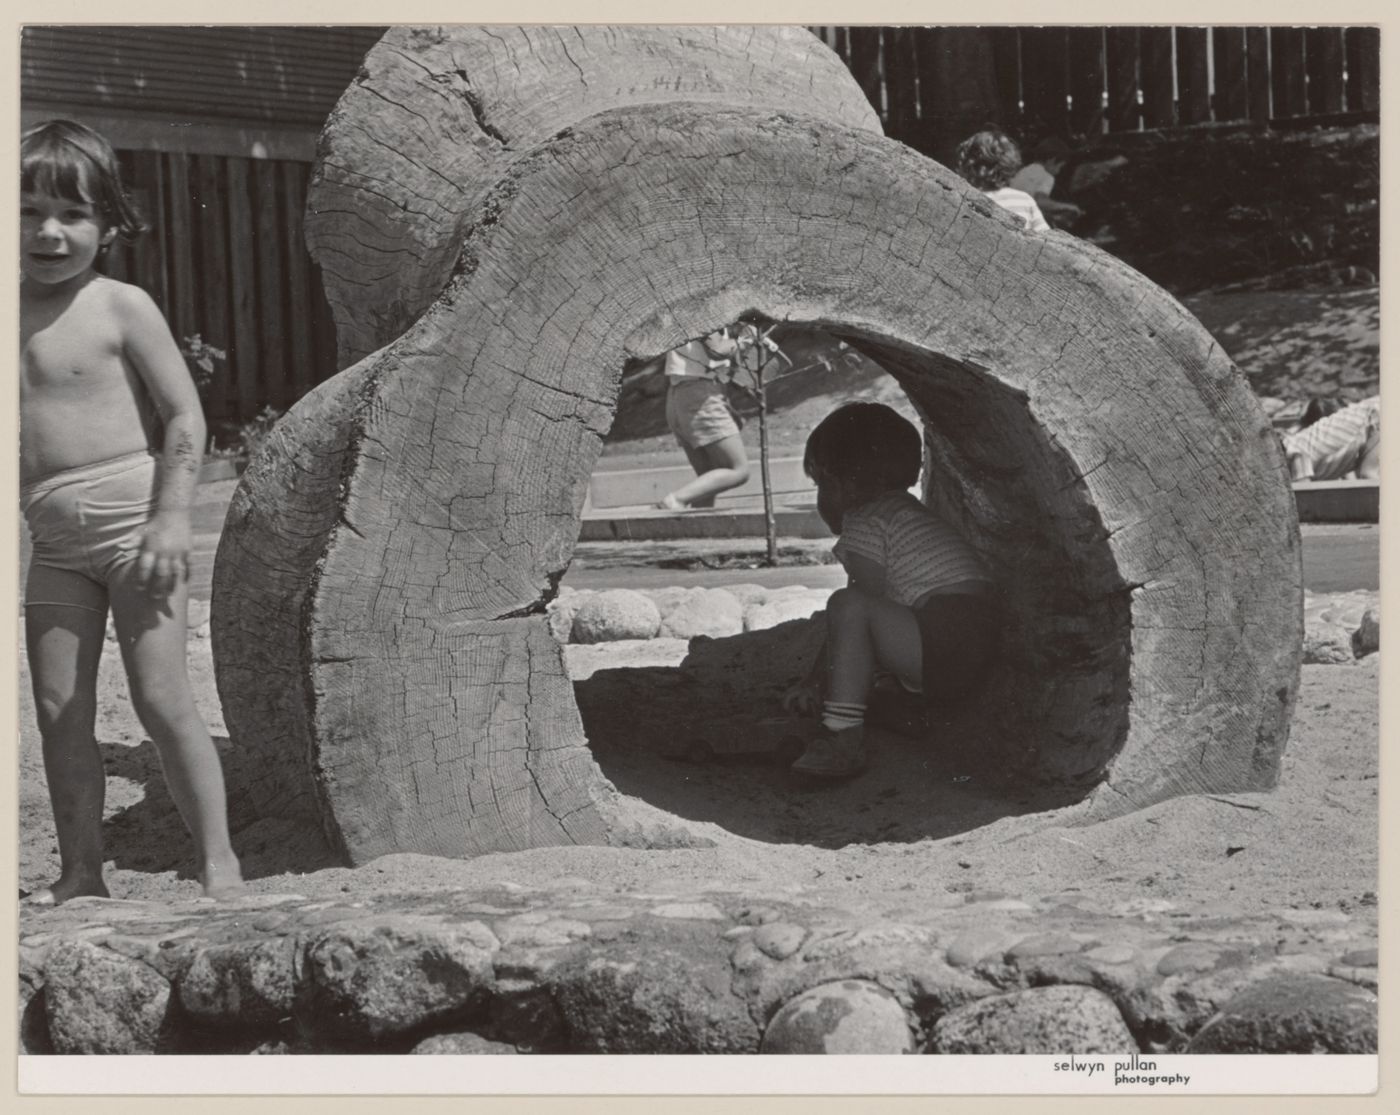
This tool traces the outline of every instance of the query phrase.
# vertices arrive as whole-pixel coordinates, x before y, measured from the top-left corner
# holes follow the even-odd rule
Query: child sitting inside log
[[[872,403],[850,403],[835,410],[814,429],[807,443],[803,468],[817,485],[819,514],[838,539],[833,551],[848,573],[848,586],[833,593],[826,608],[827,645],[808,677],[792,686],[782,699],[789,712],[821,716],[793,770],[816,777],[841,778],[858,774],[868,762],[864,728],[868,702],[878,670],[892,673],[906,692],[920,694],[929,706],[945,710],[963,699],[984,676],[998,644],[1000,610],[992,577],[984,561],[955,528],[907,491],[921,472],[922,442],[917,428],[889,407]]]

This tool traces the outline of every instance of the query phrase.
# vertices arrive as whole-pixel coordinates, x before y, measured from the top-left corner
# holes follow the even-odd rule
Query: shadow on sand
[[[194,846],[169,793],[154,744],[145,739],[137,746],[108,743],[100,745],[108,777],[123,778],[142,787],[141,799],[110,817],[104,825],[104,842],[108,859],[120,869],[156,873],[175,871],[179,879],[197,878]],[[241,861],[245,878],[251,879],[287,873],[305,873],[343,865],[331,850],[321,830],[307,820],[258,816],[241,787],[253,781],[256,773],[246,768],[256,759],[231,747],[228,738],[216,735],[215,739],[229,792],[229,823],[233,845]]]
[[[740,836],[772,843],[797,843],[832,848],[854,843],[908,843],[957,835],[1006,817],[1061,808],[1081,798],[1083,794],[1024,784],[987,767],[975,706],[937,728],[933,740],[913,740],[889,731],[869,730],[871,765],[860,777],[839,783],[814,782],[794,773],[773,757],[727,757],[696,763],[677,756],[689,739],[734,736],[761,718],[780,715],[782,689],[806,671],[820,636],[799,631],[800,623],[723,639],[695,639],[681,666],[600,670],[575,684],[575,695],[592,752],[604,774],[622,793],[689,820],[711,822]]]

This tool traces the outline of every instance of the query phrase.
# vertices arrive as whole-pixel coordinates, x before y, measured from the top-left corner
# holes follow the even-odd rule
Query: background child
[[[220,897],[242,890],[240,867],[229,842],[222,769],[207,729],[194,704],[185,660],[191,501],[201,461],[206,429],[197,393],[177,346],[155,303],[143,290],[98,274],[95,265],[117,237],[135,238],[144,228],[124,194],[114,153],[104,139],[79,123],[52,121],[25,132],[21,144],[20,425],[21,503],[34,545],[25,593],[26,640],[61,863],[59,880],[27,898],[34,904],[56,904],[80,895],[104,895],[102,834],[105,771],[95,738],[96,680],[110,606],[134,707],[158,751],[172,797],[195,841],[204,894]]]
[[[668,494],[656,505],[659,509],[678,510],[690,507],[713,507],[716,494],[743,485],[749,477],[749,465],[737,418],[727,397],[723,380],[731,370],[738,344],[723,329],[669,351],[664,367],[668,385],[666,408],[667,423],[697,475],[695,479]]]
[[[999,131],[985,130],[968,137],[957,149],[957,172],[970,183],[980,189],[996,203],[1009,211],[1030,231],[1047,231],[1049,226],[1031,194],[1007,185],[1021,167],[1020,151],[1014,141]]]
[[[834,410],[808,437],[803,468],[817,484],[819,514],[838,538],[834,551],[849,575],[848,587],[835,591],[827,604],[827,649],[813,676],[791,688],[783,699],[788,710],[811,714],[820,701],[821,723],[792,769],[815,776],[842,777],[858,773],[867,762],[863,728],[868,697],[877,669],[893,673],[907,691],[920,692],[931,706],[946,708],[965,696],[983,676],[997,644],[998,612],[991,577],[980,557],[953,528],[906,490],[918,479],[923,446],[917,428],[889,407],[872,403],[852,403]]]
[[[1315,399],[1310,405],[1303,427],[1282,437],[1292,480],[1327,480],[1342,479],[1354,473],[1357,479],[1373,479],[1379,476],[1380,450],[1380,396],[1371,397],[1307,421],[1314,413]]]
[[[1070,146],[1062,139],[1053,135],[1041,139],[1029,152],[1030,159],[1009,181],[1008,185],[1013,189],[1022,191],[1030,195],[1045,218],[1057,227],[1067,227],[1083,213],[1080,207],[1069,202],[1052,197],[1057,177],[1063,169],[1071,153]]]

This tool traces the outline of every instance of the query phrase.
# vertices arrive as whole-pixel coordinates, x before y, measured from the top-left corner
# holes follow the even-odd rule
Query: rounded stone
[[[1107,995],[1093,988],[1078,986],[1051,986],[985,998],[947,1013],[934,1024],[929,1051],[942,1054],[1107,1054],[1136,1052],[1138,1047],[1117,1007]]]
[[[753,932],[752,939],[755,946],[768,956],[776,960],[783,960],[792,955],[800,948],[807,935],[806,930],[799,926],[788,922],[773,922],[759,926]]]
[[[843,980],[812,988],[787,1003],[773,1017],[764,1034],[760,1052],[792,1054],[900,1054],[914,1052],[914,1042],[909,1016],[892,994],[875,983],[862,980]]]
[[[571,630],[573,641],[586,644],[631,639],[648,639],[657,635],[660,625],[660,613],[654,601],[639,592],[627,589],[611,589],[596,593],[584,602],[575,613]]]
[[[1109,944],[1092,949],[1085,954],[1087,959],[1103,964],[1112,965],[1117,965],[1129,963],[1137,957],[1137,950],[1130,946],[1122,944]]]
[[[458,1032],[437,1034],[424,1039],[414,1046],[410,1053],[417,1055],[446,1054],[450,1055],[483,1054],[515,1055],[517,1051],[514,1046],[490,1040],[474,1032]]]
[[[763,603],[748,606],[743,613],[744,631],[755,631],[768,629],[790,621],[809,618],[825,608],[829,593],[821,590],[810,590],[803,594],[772,595]]]
[[[1348,967],[1372,967],[1377,966],[1379,957],[1378,948],[1373,947],[1349,951],[1339,958],[1339,963]]]
[[[718,638],[740,634],[744,628],[742,607],[737,599],[724,589],[696,587],[686,590],[676,602],[663,611],[659,631],[661,637],[688,638],[703,636]]]
[[[946,957],[948,964],[954,967],[970,968],[989,956],[999,956],[1018,939],[1009,932],[981,930],[967,930],[960,934],[947,946]]]
[[[1007,959],[1018,960],[1043,956],[1051,956],[1078,952],[1082,949],[1084,942],[1068,934],[1056,933],[1045,933],[1028,937],[1009,948],[1006,953]]]
[[[63,938],[52,944],[45,961],[44,1005],[53,1052],[60,1054],[151,1054],[168,1048],[174,1037],[171,1013],[172,988],[168,981],[148,965],[117,954],[86,941]]]
[[[1185,1053],[1373,1053],[1377,1051],[1377,995],[1347,982],[1322,976],[1287,975],[1269,978],[1242,991],[1226,1002],[1186,1046]]]
[[[1163,976],[1170,976],[1188,972],[1200,972],[1214,970],[1222,951],[1215,946],[1194,942],[1190,942],[1171,949],[1160,958],[1157,965],[1157,971]]]
[[[1353,651],[1358,658],[1376,652],[1380,649],[1380,619],[1378,611],[1374,608],[1368,608],[1362,616],[1358,627],[1353,636]]]

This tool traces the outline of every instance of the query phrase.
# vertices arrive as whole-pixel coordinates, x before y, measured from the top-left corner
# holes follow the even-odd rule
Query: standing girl
[[[54,905],[80,895],[106,896],[101,832],[106,774],[95,738],[96,679],[110,607],[135,710],[157,748],[171,795],[195,841],[200,882],[209,897],[228,896],[243,889],[239,863],[230,845],[222,770],[208,731],[195,706],[186,670],[190,506],[201,462],[205,425],[196,389],[164,319],[145,291],[102,275],[94,268],[116,238],[132,239],[145,229],[123,192],[114,152],[102,137],[76,122],[52,121],[25,132],[21,144],[20,434],[21,503],[34,546],[25,592],[26,641],[61,863],[59,879],[27,900]]]

